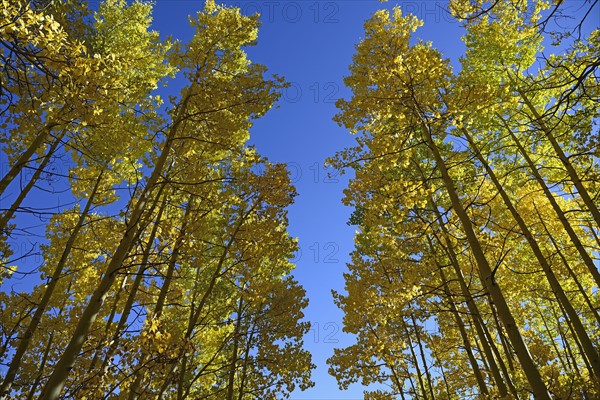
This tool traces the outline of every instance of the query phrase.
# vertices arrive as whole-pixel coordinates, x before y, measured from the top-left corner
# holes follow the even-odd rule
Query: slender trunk
[[[595,266],[593,261],[570,224],[564,213],[558,204],[552,193],[546,184],[529,155],[524,148],[509,126],[507,126],[504,120],[502,120],[505,128],[510,135],[516,146],[528,165],[535,179],[541,187],[571,240],[575,246],[595,281],[597,286],[600,287],[600,273]]]
[[[64,136],[65,131],[54,140],[43,159],[40,165],[36,169],[33,175],[26,185],[21,191],[10,207],[0,218],[0,232],[7,232],[6,227],[23,201],[36,183],[55,152],[56,149]]]
[[[40,387],[39,385],[43,378],[43,372],[46,365],[50,357],[50,354],[55,336],[55,332],[51,331],[49,335],[48,343],[45,349],[41,362],[39,366],[38,371],[36,378],[32,384],[26,400],[30,400],[34,397],[36,390]],[[58,315],[59,316],[62,314],[66,305],[68,298],[65,296],[59,308]],[[67,293],[71,291],[72,286],[74,282],[73,279],[71,279],[67,288]]]
[[[515,387],[513,383],[512,378],[507,368],[503,358],[487,326],[486,322],[481,317],[479,321],[487,341],[496,359],[501,372],[505,379],[509,390],[514,397],[518,399],[519,397]],[[493,308],[493,303],[489,305]],[[507,354],[507,357],[510,357],[510,354]],[[504,351],[508,351],[505,347]]]
[[[225,339],[218,348],[212,356],[210,360],[207,361],[191,380],[190,384],[186,385],[185,393],[184,394],[184,398],[189,398],[191,389],[193,385],[203,374],[208,373],[207,370],[208,368],[221,352],[225,346],[227,339]]]
[[[27,400],[32,400],[34,396],[36,389],[38,388],[43,376],[43,371],[48,361],[50,352],[52,347],[55,333],[54,332],[50,332],[47,345],[45,349],[39,366],[37,375],[35,379],[31,385],[27,398]]]
[[[111,358],[118,347],[122,335],[130,315],[139,288],[144,277],[144,273],[148,267],[148,263],[158,229],[167,203],[164,199],[159,210],[153,227],[150,234],[134,281],[129,289],[129,293],[118,323],[110,342],[111,343],[102,363],[100,370],[105,373]],[[161,194],[157,195],[157,202]],[[162,185],[161,190],[165,187]]]
[[[591,300],[586,292],[577,275],[572,269],[569,264],[566,258],[560,249],[556,241],[549,231],[547,227],[536,206],[534,204],[534,207],[541,223],[544,229],[552,243],[558,255],[566,269],[578,288],[588,307],[591,311],[594,317],[600,326],[600,316],[597,311],[596,307],[592,304]]]
[[[437,207],[431,198],[430,200],[431,205],[435,213],[444,238],[444,243],[437,237],[438,241],[447,253],[459,284],[468,309],[473,321],[473,325],[483,348],[484,360],[487,360],[491,374],[498,388],[500,396],[507,396],[508,392],[500,371],[494,357],[490,342],[488,339],[484,330],[485,324],[478,309],[477,305],[471,294],[459,264],[457,256],[450,240],[450,235],[444,223],[441,215]]]
[[[550,395],[521,335],[515,320],[502,292],[496,282],[491,268],[474,230],[468,215],[461,202],[456,190],[454,182],[450,176],[444,161],[437,146],[433,140],[432,133],[428,131],[425,136],[442,176],[442,180],[450,197],[454,209],[462,225],[473,255],[477,263],[481,280],[485,288],[491,296],[497,308],[498,313],[507,332],[533,393],[537,398],[550,400]],[[429,126],[424,127],[429,131]]]
[[[513,362],[514,358],[510,349],[506,336],[502,330],[502,326],[498,318],[497,313],[494,306],[492,301],[488,298],[489,303],[490,301],[490,307],[498,335],[499,339],[504,351],[511,373],[515,370]],[[501,359],[499,355],[497,356]],[[508,372],[505,373],[508,375]]]
[[[565,351],[565,357],[568,363],[568,364],[572,365],[572,369],[576,371],[579,377],[582,377],[581,372],[578,365],[577,360],[572,350],[571,345],[566,334],[563,330],[558,316],[551,304],[550,308],[553,316],[556,322],[556,326]]]
[[[481,346],[479,342],[478,337],[476,334],[473,338],[474,343],[474,347],[481,356],[483,366],[485,371],[490,371],[490,367],[489,367],[487,359],[483,353]]]
[[[492,317],[496,326],[496,331],[500,340],[501,345],[508,361],[508,369],[495,341],[486,325],[483,325],[483,329],[490,342],[493,353],[494,352],[500,368],[505,378],[510,391],[518,399],[518,394],[512,380],[511,372],[514,372],[513,356],[510,347],[502,330],[502,326],[499,321],[495,307],[488,294],[487,297],[491,311]]]
[[[589,374],[592,378],[594,375],[593,367],[587,358],[583,347],[579,340],[573,327],[571,322],[565,312],[563,306],[559,303],[557,303],[560,309],[564,319],[566,323],[570,333],[578,349],[582,359],[585,364]]]
[[[600,249],[600,238],[597,233],[596,230],[598,228],[594,228],[594,227],[591,221],[587,221],[586,226],[590,231],[590,232],[594,238],[594,239],[596,243],[596,251],[599,251]]]
[[[191,304],[190,315],[188,321],[188,325],[184,341],[190,340],[200,314],[194,310],[194,305],[196,301],[198,292],[198,285],[201,269],[197,267],[194,291]],[[204,365],[187,386],[184,394],[184,398],[188,397],[192,386],[196,380],[200,377],[225,346],[228,339],[225,339],[217,351],[213,355],[211,359]],[[216,282],[216,278],[220,275],[216,272],[220,271],[222,263],[220,263],[213,275],[211,282]],[[175,366],[166,376],[165,382],[169,380],[170,375],[175,370]],[[203,294],[203,299],[207,297],[209,290]],[[166,389],[166,383],[164,383],[161,393]],[[224,256],[220,258],[224,261]],[[184,353],[181,357],[185,357]]]
[[[229,240],[225,246],[217,264],[214,269],[207,289],[200,300],[198,306],[195,306],[195,293],[189,320],[187,329],[183,340],[186,341],[190,340],[195,328],[199,321],[203,309],[216,285],[218,278],[223,274],[222,269],[234,240],[237,234],[241,228],[247,216],[252,212],[253,208],[251,208],[246,214],[242,214]],[[160,392],[163,393],[167,388],[170,377],[177,370],[177,362],[172,364],[166,375],[166,377]],[[183,352],[182,350],[178,356],[178,360],[182,358]],[[130,399],[131,400],[135,400],[135,397]]]
[[[249,336],[246,346],[244,354],[244,361],[241,374],[240,381],[238,396],[238,400],[243,400],[244,391],[244,387],[245,387],[248,370],[249,358],[249,354],[252,346],[252,342],[254,335],[254,330],[252,330]]]
[[[446,396],[448,400],[451,400],[451,391],[450,386],[447,379],[445,370],[442,363],[440,363],[439,366],[440,370],[440,374],[444,383],[445,388],[446,392]],[[429,350],[431,350],[433,358],[439,360],[438,356],[435,352],[434,348],[433,347]]]
[[[185,399],[191,389],[191,385],[193,385],[193,381],[186,387],[184,392],[185,377],[184,375],[186,371],[187,367],[187,356],[184,349],[181,354],[182,362],[181,361],[182,367],[179,375],[178,388],[178,399]],[[193,290],[191,296],[190,307],[190,311],[188,321],[188,331],[192,323],[192,319],[195,314],[194,305],[196,301],[198,294],[198,287],[200,279],[200,268],[196,268],[196,272],[194,280],[194,285]],[[170,370],[165,380],[166,383],[169,379],[171,372]],[[184,345],[187,345],[187,337],[184,341]],[[163,389],[164,387],[166,391],[166,384],[163,384]],[[162,395],[163,390],[161,390]]]
[[[236,324],[234,329],[233,346],[229,370],[228,379],[226,400],[233,400],[234,393],[235,379],[237,366],[237,362],[239,358],[238,353],[239,344],[242,318],[243,304],[243,300],[244,299],[240,298],[238,305]]]
[[[183,400],[185,399],[184,394],[184,389],[185,375],[187,371],[187,356],[183,353],[182,358],[181,365],[178,382],[177,389],[177,400]]]
[[[576,332],[592,366],[596,376],[600,378],[600,358],[580,318],[559,282],[551,267],[542,252],[537,242],[529,228],[513,204],[510,198],[497,178],[495,174],[481,153],[475,142],[466,129],[461,129],[470,144],[474,153],[484,167],[514,219],[518,224],[522,234],[524,235],[535,256],[543,270],[552,291],[556,298],[563,306]],[[550,198],[554,198],[550,192]],[[513,139],[516,139],[513,134]]]
[[[221,271],[226,260],[232,245],[237,235],[246,219],[254,209],[252,206],[246,213],[241,215],[239,220],[226,245],[213,272],[209,286],[201,299],[199,304],[196,309],[195,314],[190,322],[191,322],[186,332],[186,338],[190,337],[196,324],[197,324],[200,317],[200,314],[205,305],[217,282],[218,277],[222,275]]]
[[[577,190],[579,195],[593,217],[598,227],[600,227],[600,211],[584,186],[577,172],[562,149],[560,145],[554,136],[551,129],[546,125],[542,117],[538,112],[536,108],[524,92],[518,91],[527,106],[533,115],[535,120],[542,130],[552,146],[559,159],[565,168],[570,178]]]
[[[193,332],[199,321],[205,305],[213,291],[217,283],[218,278],[223,275],[222,269],[230,250],[237,235],[248,215],[253,211],[255,206],[252,206],[247,212],[242,214],[222,253],[212,274],[210,282],[199,303],[198,306],[195,306],[196,294],[194,292],[194,300],[192,303],[190,317],[185,335],[182,340],[187,341],[191,340]],[[167,389],[170,376],[177,371],[177,362],[170,365],[170,367],[165,377],[165,380],[160,390],[161,396]],[[182,349],[177,356],[177,360],[181,360],[184,354]],[[135,397],[130,397],[129,400],[133,400],[138,399]]]
[[[10,183],[14,180],[27,164],[30,160],[31,156],[41,147],[53,128],[60,124],[50,122],[43,127],[26,150],[22,153],[4,177],[0,181],[0,195],[2,195]]]
[[[183,244],[186,235],[186,231],[189,215],[192,208],[193,196],[187,201],[187,204],[183,218],[183,222],[174,244],[171,256],[167,268],[167,273],[162,284],[157,301],[154,308],[152,318],[159,320],[163,312],[165,303],[173,278],[177,262],[179,261],[179,253]],[[129,400],[137,399],[140,395],[140,390],[142,386],[144,376],[142,372],[142,368],[138,368],[135,374],[135,379],[130,389],[129,396]],[[139,364],[140,366],[146,364],[147,359],[147,355],[142,352]]]
[[[404,391],[403,389],[404,385],[403,380],[401,381],[393,365],[388,365],[389,368],[392,374],[391,377],[394,382],[396,385],[401,396],[401,400],[405,400]]]
[[[111,310],[105,325],[104,333],[98,340],[98,345],[93,357],[87,370],[88,374],[94,371],[97,362],[99,358],[103,348],[103,343],[110,343],[106,340],[109,335],[110,329],[113,322],[116,314],[117,306],[121,297],[121,294],[127,282],[127,276],[125,276],[115,296]],[[98,373],[101,374],[101,369]]]
[[[427,395],[427,391],[425,385],[423,381],[423,377],[418,361],[416,354],[414,350],[411,338],[410,332],[404,320],[402,320],[402,325],[403,325],[406,337],[415,368],[418,380],[422,395],[422,397],[426,400],[428,399]],[[415,391],[416,398],[419,397]]]
[[[573,328],[570,322],[566,317],[564,311],[559,303],[559,307],[564,317],[572,337],[578,349],[582,359],[587,369],[591,382],[588,381],[587,389],[595,388],[596,394],[600,389],[600,383],[597,377],[594,377],[593,374],[592,367],[586,358],[581,345],[578,340],[578,339],[573,330]],[[588,399],[588,393],[584,389],[583,392],[584,398]],[[576,365],[577,361],[573,356],[574,365]],[[580,371],[577,369],[578,373]]]
[[[161,290],[155,306],[153,318],[158,319],[162,314],[165,302],[172,283],[177,263],[179,260],[179,254],[185,238],[188,219],[192,207],[193,197],[188,200],[183,218],[183,222],[178,235],[175,241],[173,249],[167,268],[167,273],[161,286]]]
[[[457,326],[459,330],[465,351],[466,352],[481,393],[482,395],[487,396],[489,395],[486,384],[476,359],[471,348],[470,341],[461,317],[457,309],[449,287],[447,278],[441,266],[437,264],[444,287],[444,291],[448,299],[448,303],[450,306],[451,311],[454,316]],[[431,240],[430,242],[430,247],[432,247]]]
[[[570,364],[569,360],[565,361],[561,355],[561,352],[556,343],[555,339],[556,335],[552,331],[549,326],[546,320],[545,314],[537,303],[537,302],[533,301],[533,302],[537,309],[543,324],[545,330],[548,337],[552,341],[552,346],[560,363],[565,371],[573,370]]]
[[[406,376],[409,382],[410,386],[411,390],[412,388],[412,393],[414,393],[416,399],[418,395],[418,394],[411,371],[408,370],[408,368],[405,368],[404,372],[406,373]],[[410,391],[406,392],[409,393],[410,393]]]
[[[20,367],[21,361],[31,342],[32,338],[38,327],[54,292],[65,267],[72,248],[78,236],[80,230],[84,224],[95,199],[104,172],[101,172],[98,177],[88,200],[81,214],[66,243],[62,255],[55,268],[51,278],[47,285],[43,296],[39,303],[33,316],[16,348],[15,353],[12,359],[7,372],[0,388],[0,399],[4,400],[8,398],[14,379]]]
[[[414,314],[411,314],[411,319],[415,333],[417,343],[419,350],[421,360],[423,364],[423,368],[424,368],[429,391],[433,400],[435,397],[433,390],[431,377],[426,359],[421,337],[419,331],[419,326],[417,326]]]
[[[142,192],[139,199],[135,204],[124,234],[108,265],[102,278],[90,299],[78,323],[70,342],[57,363],[42,392],[39,400],[55,400],[59,398],[62,389],[78,355],[99,312],[106,296],[116,279],[117,274],[135,241],[139,236],[144,227],[144,221],[143,217],[147,212],[147,204],[164,170],[177,132],[182,121],[181,117],[186,110],[190,97],[190,90],[183,101],[168,135],[164,146],[145,188]]]
[[[552,341],[552,345],[562,367],[564,371],[574,371],[577,377],[581,380],[581,375],[579,370],[574,359],[572,364],[569,359],[569,355],[567,351],[568,346],[565,342],[562,332],[560,332],[560,326],[557,320],[557,327],[559,331],[559,334],[563,343],[563,347],[567,347],[562,351],[564,358],[561,355],[561,351],[557,345],[555,339],[556,335],[552,331],[547,321],[546,315],[538,304],[534,303],[540,315],[540,317],[547,333],[548,337]],[[583,398],[586,399],[588,398],[586,390],[582,390]],[[575,379],[571,378],[570,385],[573,385]]]

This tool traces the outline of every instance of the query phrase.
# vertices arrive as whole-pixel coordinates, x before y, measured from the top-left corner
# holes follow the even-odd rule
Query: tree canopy
[[[365,35],[357,47],[346,83],[353,96],[338,102],[336,121],[356,135],[356,146],[341,151],[329,161],[339,169],[355,171],[345,194],[344,202],[355,209],[350,222],[358,228],[344,293],[333,292],[337,304],[344,312],[344,330],[357,336],[355,345],[337,349],[329,361],[330,370],[343,388],[353,382],[386,384],[390,389],[366,392],[365,399],[501,398],[597,398],[600,394],[598,288],[599,223],[598,203],[599,30],[581,38],[562,32],[547,55],[543,47],[556,6],[543,1],[474,2],[457,0],[448,5],[456,17],[463,22],[465,51],[457,69],[433,45],[411,37],[422,22],[412,15],[403,15],[401,7],[376,12],[364,25]]]
[[[2,278],[7,285],[20,274],[40,276],[30,293],[14,290],[1,292],[2,348],[0,359],[6,368],[0,389],[2,399],[203,398],[226,399],[283,398],[296,388],[310,388],[311,356],[302,346],[303,336],[311,327],[302,317],[307,303],[304,289],[290,275],[297,242],[287,233],[287,210],[296,194],[284,165],[268,161],[246,144],[252,121],[266,114],[287,84],[278,76],[266,77],[266,68],[249,60],[244,49],[257,43],[258,16],[243,16],[238,9],[219,6],[210,1],[189,21],[195,32],[189,43],[162,39],[150,27],[153,9],[149,3],[105,0],[94,10],[77,1],[52,2],[2,1],[0,32],[0,103],[3,120],[2,148],[11,164],[0,182],[0,192],[6,195],[26,169],[33,172],[1,216],[2,248]],[[24,206],[51,160],[71,160],[62,176],[74,201],[47,220],[42,264],[36,271],[21,270],[10,243],[11,238],[22,234]],[[188,82],[166,105],[156,90],[178,73]]]

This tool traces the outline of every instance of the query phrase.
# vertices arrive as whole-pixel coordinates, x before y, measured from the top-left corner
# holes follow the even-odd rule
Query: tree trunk
[[[510,135],[517,147],[519,151],[524,158],[536,180],[544,192],[554,210],[566,231],[593,277],[598,287],[600,287],[600,273],[595,266],[593,261],[570,224],[564,213],[556,201],[553,194],[548,187],[528,154],[510,128],[506,124],[504,120],[502,120],[507,131]]]
[[[111,339],[110,344],[103,361],[100,370],[105,373],[111,358],[118,346],[133,306],[137,292],[144,276],[144,273],[148,266],[148,263],[154,242],[162,216],[167,204],[164,199],[159,210],[152,230],[150,234],[134,281],[129,289],[129,293],[118,323],[114,333]],[[161,189],[165,187],[162,185]],[[160,192],[158,198],[161,194]]]
[[[508,392],[500,371],[497,364],[489,341],[484,330],[485,324],[478,309],[477,305],[471,294],[459,264],[458,260],[450,239],[450,234],[447,230],[437,206],[434,204],[433,199],[430,198],[431,205],[434,211],[445,240],[443,244],[441,239],[437,238],[438,242],[445,250],[449,258],[457,279],[461,288],[461,291],[472,319],[474,327],[479,338],[483,349],[483,353],[489,365],[490,371],[498,388],[500,396],[507,396]]]
[[[452,179],[433,139],[429,126],[425,126],[425,139],[429,145],[442,176],[442,180],[450,197],[454,209],[462,225],[473,255],[477,263],[482,283],[492,298],[498,311],[499,316],[502,321],[534,395],[539,399],[550,400],[550,395],[520,333],[515,320],[502,292],[495,281],[493,272],[475,233],[471,222],[461,202]]]
[[[422,393],[422,397],[426,400],[428,399],[427,395],[427,391],[425,385],[423,381],[423,375],[420,368],[418,361],[412,342],[410,332],[403,318],[402,319],[402,325],[404,329],[406,337],[415,368],[420,388]],[[417,400],[419,396],[415,393]]]
[[[172,283],[177,263],[179,260],[179,254],[187,232],[186,233],[187,224],[193,200],[193,195],[187,203],[180,230],[176,239],[174,245],[167,269],[167,273],[161,286],[161,290],[154,309],[153,318],[159,319],[162,314],[167,296]]]
[[[187,329],[183,340],[185,341],[190,340],[194,330],[198,323],[203,309],[216,284],[219,277],[223,274],[222,269],[234,240],[242,225],[252,209],[247,213],[242,215],[226,245],[212,274],[210,282],[199,303],[194,311],[194,306],[196,293],[195,293]],[[177,370],[177,362],[172,364],[166,376],[165,381],[161,389],[161,393],[166,390],[170,376]],[[179,354],[178,359],[182,359],[183,351]]]
[[[528,243],[543,270],[552,291],[558,300],[563,306],[585,351],[594,371],[595,377],[600,377],[600,358],[577,313],[567,296],[542,252],[530,229],[516,209],[508,195],[478,148],[475,142],[466,129],[461,129],[471,146],[474,153],[484,167],[514,219],[518,224],[521,231]],[[520,150],[523,147],[519,145]],[[550,194],[553,200],[555,198]]]
[[[0,195],[2,195],[10,183],[14,180],[27,164],[30,160],[31,156],[41,147],[53,128],[59,125],[58,123],[50,122],[43,127],[26,150],[22,153],[4,177],[0,181]]]
[[[426,360],[425,354],[420,335],[418,330],[419,328],[416,323],[415,319],[414,314],[411,314],[411,318],[419,351],[424,370],[425,370],[425,374],[428,386],[429,391],[432,399],[436,399],[434,394],[432,385],[432,381],[428,366]]]
[[[187,201],[187,203],[181,227],[174,244],[167,268],[167,273],[162,284],[161,288],[153,313],[152,318],[156,319],[160,319],[164,308],[165,301],[171,285],[173,278],[177,262],[179,261],[179,255],[186,233],[187,224],[189,215],[192,208],[193,196]],[[135,374],[135,380],[130,389],[128,399],[130,400],[137,399],[140,395],[140,388],[142,387],[143,377],[142,368],[138,368]],[[147,355],[142,352],[140,359],[139,366],[146,364],[147,359]]]
[[[489,296],[486,296],[489,302],[490,307],[492,316],[495,324],[497,333],[500,340],[500,343],[506,355],[507,362],[511,372],[515,370],[513,362],[514,358],[510,350],[510,347],[506,338],[506,336],[502,330],[502,326],[498,318],[497,313],[493,304]],[[496,352],[498,358],[501,359],[500,355]],[[504,371],[507,376],[509,375],[508,371]],[[507,367],[503,367],[503,371]]]
[[[144,227],[144,221],[143,217],[147,212],[146,207],[164,169],[175,137],[180,125],[184,121],[181,117],[186,110],[192,90],[188,90],[188,94],[183,100],[172,125],[161,153],[157,160],[151,175],[139,199],[135,204],[124,234],[108,265],[98,286],[92,295],[78,323],[70,342],[57,363],[42,392],[39,400],[57,400],[76,359],[100,310],[106,295],[114,283],[117,274],[135,241],[139,236]]]
[[[243,400],[244,394],[244,387],[245,387],[248,370],[249,358],[249,354],[252,346],[252,342],[254,335],[254,331],[251,331],[246,346],[244,356],[244,361],[241,374],[238,395],[238,400]]]
[[[43,159],[40,165],[36,169],[33,175],[26,185],[21,191],[10,207],[0,218],[0,232],[5,232],[8,234],[6,227],[25,198],[38,180],[47,165],[52,158],[52,156],[64,136],[65,131],[54,140]]]
[[[534,205],[537,214],[544,229],[552,243],[563,264],[568,271],[571,277],[577,286],[588,307],[592,313],[598,324],[600,327],[600,316],[597,311],[596,307],[592,304],[591,300],[586,292],[577,275],[572,269],[563,253],[560,249],[556,241],[549,231],[543,219],[539,213],[536,206]]]
[[[508,387],[512,394],[515,398],[519,398],[515,387],[512,381],[512,378],[507,368],[503,358],[487,326],[485,321],[481,317],[480,321],[482,329],[493,354],[494,354],[501,372],[503,375]],[[490,301],[491,312],[494,313],[493,305]],[[507,347],[503,347],[504,351],[508,353]],[[499,325],[496,330],[500,331],[501,327]],[[507,358],[511,358],[511,354],[507,354]]]
[[[22,337],[18,344],[8,370],[0,388],[0,399],[4,400],[8,398],[13,382],[21,363],[22,359],[30,344],[31,340],[39,325],[61,276],[69,255],[81,228],[84,224],[95,199],[103,175],[102,171],[98,177],[94,187],[79,218],[68,239],[60,259],[57,264],[44,292],[44,294],[37,307],[35,312]]]
[[[229,368],[227,390],[226,400],[234,400],[235,379],[237,366],[237,362],[239,358],[238,351],[241,332],[241,327],[243,307],[243,299],[239,298],[238,307],[236,318],[236,323],[234,331],[233,340],[233,346],[230,364]]]
[[[600,211],[584,186],[576,171],[554,136],[551,129],[545,124],[542,117],[538,112],[536,108],[524,92],[520,91],[518,92],[531,112],[543,132],[548,139],[559,159],[565,168],[578,193],[594,219],[598,227],[600,228]]]
[[[453,314],[463,342],[463,345],[467,354],[472,369],[478,384],[481,394],[485,396],[489,395],[486,384],[476,359],[473,353],[468,335],[461,317],[457,309],[449,287],[447,278],[441,266],[436,261],[444,287],[444,291],[448,299],[448,303]],[[430,248],[434,247],[433,246],[430,240]]]

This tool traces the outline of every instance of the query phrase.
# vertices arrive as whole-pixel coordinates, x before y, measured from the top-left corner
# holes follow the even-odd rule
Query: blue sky
[[[362,1],[291,1],[281,0],[247,1],[221,2],[227,5],[238,5],[245,14],[260,12],[262,22],[257,46],[248,50],[252,61],[267,65],[270,72],[285,76],[292,86],[282,95],[278,108],[271,111],[253,126],[251,141],[263,155],[274,161],[287,163],[299,195],[289,211],[290,233],[299,239],[301,253],[296,257],[297,267],[294,274],[307,291],[310,303],[304,315],[314,326],[305,339],[305,347],[312,352],[317,369],[312,373],[316,386],[308,391],[294,393],[291,398],[309,400],[362,399],[364,387],[358,384],[345,391],[339,390],[335,379],[327,374],[326,359],[332,355],[334,348],[352,344],[352,337],[342,332],[342,313],[332,302],[331,289],[343,290],[343,272],[353,245],[354,227],[345,225],[352,210],[341,204],[342,192],[347,183],[347,176],[327,176],[334,171],[323,167],[324,160],[342,148],[353,144],[353,137],[331,120],[336,111],[334,100],[350,94],[341,81],[348,71],[355,45],[363,35],[363,23],[376,9],[393,7],[394,3],[380,3],[374,0]],[[435,46],[449,55],[461,47],[459,26],[444,11],[445,2],[427,1],[406,1],[402,4],[405,11],[411,11],[427,23],[417,32],[420,39],[433,41]],[[191,34],[185,22],[185,16],[201,8],[204,2],[187,0],[158,0],[155,7],[155,30],[183,39]]]

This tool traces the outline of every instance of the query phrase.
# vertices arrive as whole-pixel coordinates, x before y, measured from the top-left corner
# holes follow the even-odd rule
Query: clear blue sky
[[[358,384],[345,391],[339,390],[335,379],[327,374],[326,359],[331,356],[335,347],[341,347],[352,343],[352,337],[342,332],[342,313],[332,302],[331,289],[342,290],[344,285],[342,274],[353,246],[354,228],[346,225],[351,210],[341,204],[342,192],[347,183],[347,176],[329,178],[323,164],[325,159],[353,142],[353,137],[331,120],[336,111],[335,99],[349,95],[342,82],[354,52],[354,46],[363,35],[363,23],[376,9],[393,7],[394,3],[380,3],[376,0],[358,1],[303,1],[265,0],[261,1],[227,1],[220,4],[238,5],[245,14],[260,12],[262,24],[257,46],[248,50],[252,60],[266,65],[271,73],[283,75],[292,85],[286,92],[279,103],[279,108],[271,111],[253,127],[251,141],[261,153],[274,161],[287,163],[299,194],[289,213],[291,234],[299,238],[301,249],[294,274],[307,291],[311,303],[304,313],[314,328],[305,338],[305,347],[312,352],[317,369],[312,373],[316,386],[309,391],[293,393],[292,398],[309,400],[362,399],[364,388]],[[444,12],[445,2],[427,1],[406,1],[402,3],[404,11],[411,11],[427,23],[417,32],[420,38],[433,41],[436,47],[449,55],[461,47],[459,26]],[[155,7],[155,30],[183,39],[191,34],[185,22],[185,16],[201,8],[204,2],[189,0],[158,0]]]

